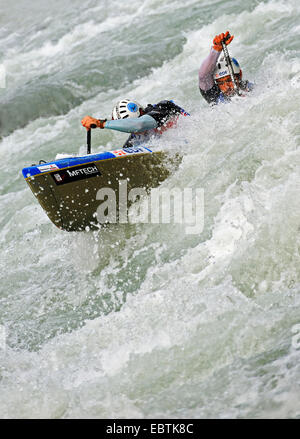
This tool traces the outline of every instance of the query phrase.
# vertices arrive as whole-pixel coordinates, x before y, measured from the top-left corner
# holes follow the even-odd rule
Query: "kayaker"
[[[200,92],[206,101],[211,104],[217,104],[221,102],[228,102],[232,96],[237,94],[232,78],[230,74],[230,70],[224,56],[220,57],[221,53],[223,49],[222,42],[229,45],[235,37],[228,32],[216,35],[213,41],[213,45],[207,58],[203,61],[199,70],[199,86]],[[242,71],[238,62],[235,58],[230,58],[237,87],[240,95],[243,96],[253,89],[253,84],[246,80],[247,81],[242,80]]]
[[[154,105],[148,104],[145,108],[134,100],[124,99],[117,103],[112,112],[112,120],[102,119],[97,119],[90,116],[85,116],[81,122],[84,127],[88,129],[97,127],[101,129],[108,129],[131,133],[131,134],[123,146],[124,148],[148,141],[153,136],[161,135],[166,130],[176,125],[178,119],[181,115],[185,116],[189,115],[187,112],[170,100],[163,100]]]

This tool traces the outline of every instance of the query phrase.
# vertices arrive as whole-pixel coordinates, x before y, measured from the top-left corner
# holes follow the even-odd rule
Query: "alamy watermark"
[[[0,88],[6,88],[6,70],[4,65],[2,64],[0,64]]]
[[[291,330],[293,334],[295,334],[292,338],[292,347],[295,349],[300,349],[300,324],[295,324],[292,328]]]
[[[133,224],[140,223],[163,224],[184,224],[186,234],[199,234],[203,231],[204,223],[204,191],[201,187],[196,189],[190,188],[162,188],[160,187],[152,189],[149,196],[145,188],[133,188],[128,191],[127,180],[119,180],[119,187],[117,192],[113,189],[108,187],[102,188],[97,192],[96,199],[101,201],[96,213],[97,220],[100,224],[109,223],[129,223]],[[139,199],[140,203],[134,204]],[[128,208],[133,205],[132,209]]]
[[[0,326],[0,350],[5,350],[6,348],[6,330],[5,326],[1,325]]]

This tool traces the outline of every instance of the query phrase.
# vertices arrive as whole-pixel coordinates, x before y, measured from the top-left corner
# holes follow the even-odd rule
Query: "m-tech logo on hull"
[[[97,167],[94,163],[87,165],[83,165],[77,166],[73,168],[64,170],[57,172],[51,174],[54,181],[56,185],[60,185],[80,180],[93,177],[100,176],[101,174]]]

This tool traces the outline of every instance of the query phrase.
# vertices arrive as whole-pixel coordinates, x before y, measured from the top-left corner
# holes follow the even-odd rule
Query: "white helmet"
[[[214,79],[216,80],[224,77],[230,75],[230,71],[226,61],[225,60],[223,56],[217,63],[214,72]],[[241,79],[242,73],[242,71],[238,62],[235,58],[230,58],[232,62],[232,65],[234,74],[239,74]]]
[[[124,119],[129,117],[132,118],[136,118],[140,116],[140,110],[143,110],[143,108],[138,102],[127,99],[118,102],[116,106],[113,108],[112,115],[112,119],[116,120],[117,119]]]

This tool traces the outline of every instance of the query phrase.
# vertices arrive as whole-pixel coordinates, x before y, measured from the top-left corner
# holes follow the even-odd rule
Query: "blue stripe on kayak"
[[[85,156],[77,157],[69,157],[41,164],[23,168],[22,172],[24,179],[35,175],[48,173],[49,172],[55,172],[55,170],[74,166],[97,161],[119,158],[111,152],[104,152],[102,153],[94,154],[90,154]],[[136,147],[130,147],[123,150],[129,154],[133,154],[145,150],[151,153],[153,151],[146,147],[134,148]],[[58,167],[50,170],[50,165],[55,165]],[[44,171],[40,170],[44,168]]]

